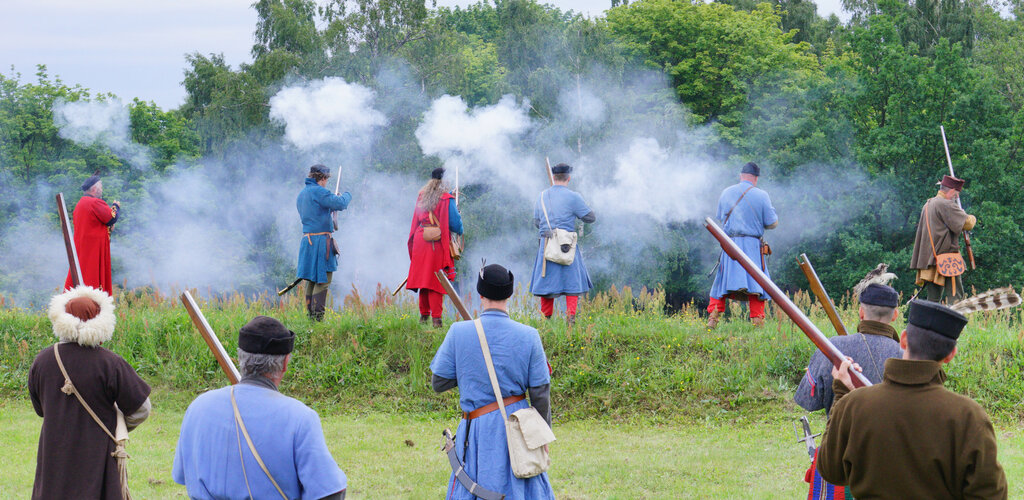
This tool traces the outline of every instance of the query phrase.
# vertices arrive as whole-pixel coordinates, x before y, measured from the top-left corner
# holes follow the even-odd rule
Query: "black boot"
[[[322,321],[325,313],[327,293],[326,289],[325,291],[312,295],[311,318],[316,321]]]
[[[421,314],[420,317],[420,323],[422,324],[426,324],[430,316],[426,314]]]
[[[576,315],[574,314],[570,314],[568,315],[567,316],[567,323],[569,327],[573,327],[575,324],[575,319]]]
[[[311,319],[313,317],[312,300],[312,295],[306,295],[305,298],[305,303],[307,314]]]
[[[439,328],[442,327],[442,318],[432,318],[433,322],[432,323],[435,328]]]

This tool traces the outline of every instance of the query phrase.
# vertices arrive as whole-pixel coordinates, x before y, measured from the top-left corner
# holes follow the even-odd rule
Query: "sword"
[[[469,477],[465,471],[464,466],[459,459],[456,452],[454,439],[450,430],[446,428],[443,432],[443,437],[441,450],[448,456],[449,462],[457,481],[473,495],[483,500],[504,500],[505,495],[485,489]]]
[[[798,428],[796,422],[794,422],[794,428],[798,437],[797,443],[805,443],[807,447],[807,451],[812,462],[814,458],[816,450],[815,438],[820,436],[822,433],[812,434],[810,428],[808,420],[806,416],[802,416],[799,421],[802,425],[802,429]]]

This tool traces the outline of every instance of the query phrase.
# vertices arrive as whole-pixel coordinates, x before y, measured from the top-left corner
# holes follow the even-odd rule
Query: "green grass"
[[[772,315],[763,329],[752,328],[735,306],[718,330],[709,332],[693,307],[670,316],[663,315],[660,294],[633,294],[629,289],[601,294],[583,302],[575,330],[559,320],[540,319],[533,303],[519,294],[513,303],[513,318],[538,327],[553,369],[552,394],[557,441],[550,478],[560,498],[794,498],[807,492],[801,477],[808,460],[795,440],[792,424],[800,414],[790,398],[814,347],[788,319]],[[321,412],[329,446],[350,478],[353,498],[439,498],[449,473],[438,449],[440,429],[457,424],[457,393],[434,394],[429,387],[429,363],[445,332],[420,325],[415,307],[379,290],[373,297],[347,296],[343,313],[330,313],[322,324],[308,322],[296,297],[278,303],[263,297],[235,296],[200,302],[204,312],[230,354],[236,351],[237,329],[257,313],[278,317],[298,334],[295,353],[282,389]],[[154,388],[155,415],[133,435],[132,486],[138,498],[165,498],[184,494],[170,479],[171,459],[183,410],[197,393],[223,385],[226,380],[182,308],[172,299],[151,291],[118,294],[118,330],[107,346],[128,360]],[[948,368],[948,387],[978,400],[992,414],[997,426],[1001,460],[1011,484],[1011,497],[1024,498],[1024,486],[1015,479],[1024,476],[1024,435],[1018,428],[1024,417],[1024,349],[1021,344],[1021,309],[974,316],[961,338],[959,354]],[[0,308],[0,416],[7,427],[1,435],[0,498],[29,496],[39,422],[26,398],[25,382],[34,354],[55,340],[42,312]],[[804,293],[794,300],[824,332],[831,329],[826,318]],[[849,329],[855,327],[855,310],[843,306],[840,312]],[[820,411],[811,420],[816,431],[825,427]]]

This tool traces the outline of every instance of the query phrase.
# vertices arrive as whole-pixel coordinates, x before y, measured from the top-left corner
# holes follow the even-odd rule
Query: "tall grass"
[[[814,347],[786,316],[773,311],[763,328],[752,327],[734,302],[725,320],[714,332],[707,329],[698,309],[691,304],[672,315],[665,315],[663,291],[613,289],[582,301],[575,328],[569,328],[562,319],[544,320],[538,315],[536,302],[520,289],[512,301],[513,318],[538,328],[553,369],[552,386],[555,413],[564,418],[608,417],[657,419],[680,415],[711,418],[736,411],[788,405]],[[330,312],[321,324],[307,320],[301,298],[233,295],[202,299],[199,305],[229,353],[236,353],[238,328],[260,313],[278,318],[297,333],[296,347],[283,390],[318,406],[338,406],[350,411],[432,412],[453,410],[458,402],[454,393],[434,394],[429,385],[429,364],[446,331],[421,325],[413,302],[379,288],[366,298],[355,289],[342,299],[341,312]],[[224,385],[226,380],[177,299],[150,288],[117,293],[117,332],[106,346],[126,358],[150,384],[189,394]],[[947,369],[947,386],[978,401],[992,412],[1017,420],[1024,416],[1024,350],[1021,343],[1022,310],[974,314],[960,341],[960,352]],[[0,310],[0,397],[24,396],[27,371],[36,353],[54,341],[49,322],[42,312],[8,307]],[[823,312],[806,293],[797,292],[792,298],[825,333],[833,330]],[[840,315],[850,331],[856,327],[856,309],[841,300]]]

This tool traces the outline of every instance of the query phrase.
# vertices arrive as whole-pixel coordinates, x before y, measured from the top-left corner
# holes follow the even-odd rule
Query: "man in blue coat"
[[[238,339],[238,360],[242,379],[238,384],[206,392],[195,399],[185,413],[173,462],[172,475],[175,482],[186,486],[187,494],[192,499],[250,498],[255,499],[287,498],[344,500],[348,480],[328,450],[318,414],[299,401],[278,392],[278,387],[286,371],[294,345],[295,334],[274,318],[258,316],[240,329]]]
[[[778,217],[767,193],[756,187],[760,172],[757,164],[750,162],[742,166],[739,183],[725,189],[720,196],[716,217],[722,221],[723,229],[753,262],[760,263],[762,271],[769,276],[761,249],[762,237],[766,229],[774,229],[778,223]],[[764,306],[768,296],[758,283],[734,260],[722,251],[716,275],[710,295],[708,328],[715,328],[726,307],[726,297],[748,301],[750,319],[756,327],[764,324]]]
[[[541,299],[541,311],[545,318],[552,318],[554,299],[562,295],[566,296],[567,321],[572,325],[577,311],[578,297],[587,293],[593,286],[578,245],[574,251],[575,255],[571,264],[566,265],[545,260],[544,251],[547,240],[553,236],[555,228],[571,232],[576,230],[576,220],[580,219],[585,223],[593,223],[597,217],[578,193],[567,188],[573,167],[563,163],[552,167],[553,186],[543,192],[535,205],[534,224],[539,230],[540,242],[532,275],[530,291]]]
[[[553,499],[554,495],[546,473],[525,479],[516,478],[511,467],[504,423],[490,380],[478,334],[473,321],[462,321],[452,325],[430,365],[434,391],[441,392],[458,387],[463,417],[457,430],[455,442],[458,457],[469,477],[485,489],[504,494],[508,500]],[[479,272],[477,287],[483,310],[480,318],[490,351],[498,383],[508,414],[532,405],[550,425],[550,373],[538,330],[509,319],[506,300],[512,295],[514,280],[512,273],[500,265],[493,264],[485,267]],[[472,500],[476,498],[453,475],[449,478],[447,499]],[[524,398],[529,392],[529,402]]]
[[[296,278],[306,280],[305,293],[305,300],[308,316],[317,321],[322,320],[326,306],[326,299],[333,272],[337,270],[337,259],[338,251],[332,235],[333,229],[332,212],[344,210],[352,199],[351,194],[347,191],[339,195],[332,194],[325,186],[330,176],[330,169],[324,165],[318,164],[311,167],[303,189],[296,200],[296,206],[302,222],[303,234],[300,243]]]

